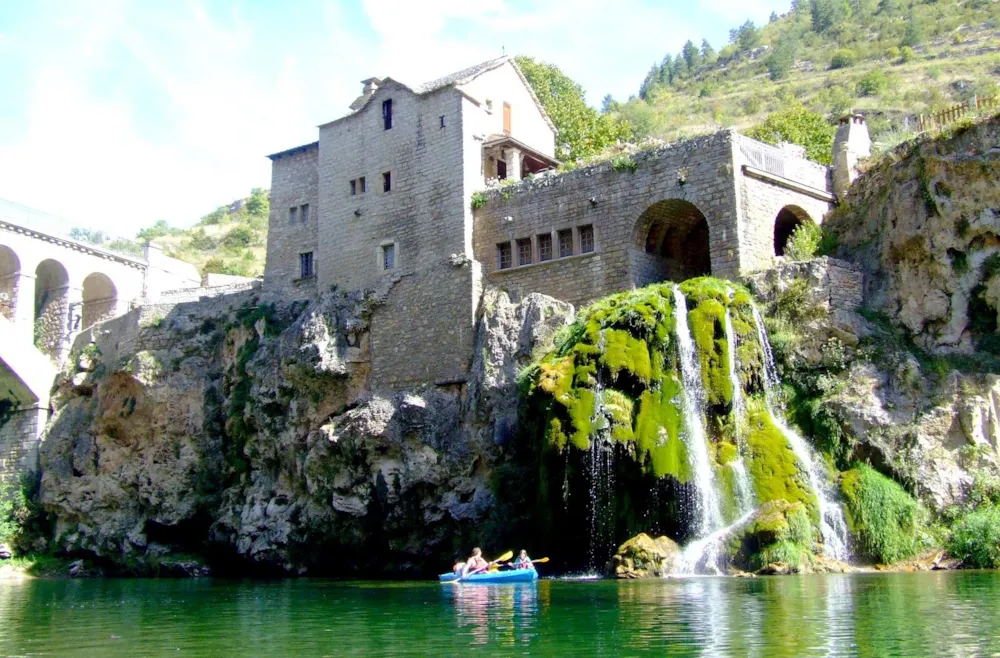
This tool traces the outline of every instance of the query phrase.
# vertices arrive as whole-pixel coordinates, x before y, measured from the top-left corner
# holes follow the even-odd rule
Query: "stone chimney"
[[[833,162],[832,167],[834,191],[838,198],[842,198],[858,175],[857,165],[859,161],[870,156],[872,144],[865,119],[861,114],[851,113],[841,118],[833,143]]]
[[[362,94],[350,104],[350,109],[355,111],[361,108],[375,92],[381,84],[382,80],[376,77],[374,77],[362,80],[363,89]]]

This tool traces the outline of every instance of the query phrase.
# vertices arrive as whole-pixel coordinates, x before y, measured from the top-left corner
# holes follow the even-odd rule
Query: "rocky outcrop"
[[[504,294],[489,291],[479,331],[479,349],[467,389],[429,386],[399,391],[369,390],[368,314],[380,301],[376,293],[328,294],[310,303],[270,306],[250,297],[237,307],[222,311],[217,301],[179,305],[159,321],[137,329],[105,323],[59,383],[55,411],[42,451],[41,502],[53,523],[54,544],[60,552],[121,564],[192,574],[202,574],[200,562],[183,557],[189,552],[216,558],[215,565],[304,573],[383,573],[431,569],[452,558],[453,547],[487,539],[496,529],[492,475],[517,418],[516,373],[526,364],[536,344],[543,343],[572,313],[572,307],[534,294],[516,305]]]
[[[628,579],[663,577],[673,573],[681,551],[678,544],[666,536],[653,538],[643,532],[621,545],[606,567],[606,575],[613,578]]]

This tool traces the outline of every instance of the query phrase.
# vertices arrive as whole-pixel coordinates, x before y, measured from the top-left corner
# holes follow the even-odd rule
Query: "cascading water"
[[[690,459],[698,498],[698,518],[697,537],[706,537],[724,525],[715,484],[714,472],[709,457],[703,415],[706,397],[703,387],[699,359],[688,324],[686,299],[678,286],[673,286],[673,297],[675,308],[676,335],[678,343],[683,387],[683,402],[684,436]]]
[[[779,393],[781,383],[773,353],[762,318],[756,306],[752,305],[752,311],[758,336],[764,359],[764,379],[765,398],[768,410],[776,426],[787,439],[796,457],[803,466],[811,487],[817,497],[820,517],[820,528],[823,540],[824,556],[845,562],[849,557],[848,540],[848,531],[842,507],[832,497],[826,473],[822,470],[805,440],[789,427],[784,420],[783,406]]]
[[[604,411],[604,383],[600,371],[596,375],[594,410],[592,414],[597,421],[596,435],[590,437],[590,447],[588,463],[590,534],[589,548],[590,568],[596,570],[601,566],[599,563],[607,552],[614,547],[614,448],[605,438],[607,433],[606,419]],[[605,347],[605,335],[602,330],[598,344],[602,352]]]
[[[750,509],[742,514],[740,518],[730,525],[717,530],[708,535],[693,541],[685,546],[675,566],[674,573],[678,575],[692,575],[698,573],[711,573],[715,575],[722,575],[719,559],[726,540],[732,532],[742,526],[749,520],[756,510]]]
[[[738,449],[739,457],[729,464],[735,475],[735,487],[739,512],[741,517],[754,509],[754,500],[750,480],[745,467],[745,460],[747,456],[746,442],[743,434],[746,412],[745,402],[743,396],[742,385],[737,372],[737,344],[730,311],[727,307],[725,314],[725,326],[729,355],[729,377],[732,389],[732,412],[734,424],[734,432]]]

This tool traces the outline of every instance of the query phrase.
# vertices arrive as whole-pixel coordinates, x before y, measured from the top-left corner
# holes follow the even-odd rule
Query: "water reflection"
[[[548,593],[549,583],[518,583],[494,585],[470,584],[459,584],[441,588],[444,598],[453,602],[457,628],[471,636],[471,645],[484,645],[494,642],[503,647],[529,644],[535,633],[536,619],[539,608],[539,587]]]

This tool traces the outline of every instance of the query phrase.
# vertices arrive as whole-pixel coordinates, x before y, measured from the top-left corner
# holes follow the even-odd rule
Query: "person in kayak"
[[[465,563],[462,573],[463,578],[471,573],[475,573],[486,570],[490,564],[482,557],[481,549],[479,547],[475,547],[470,558]]]
[[[531,560],[527,555],[526,550],[522,549],[513,564],[514,569],[532,569],[534,568],[533,564]]]

